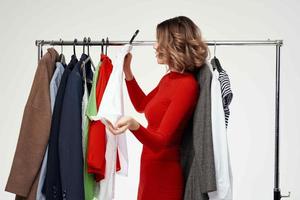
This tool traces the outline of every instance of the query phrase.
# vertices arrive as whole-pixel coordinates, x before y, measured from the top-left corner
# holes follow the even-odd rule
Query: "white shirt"
[[[224,116],[224,112],[222,100],[221,89],[220,83],[218,80],[219,74],[217,70],[212,71],[211,66],[210,68],[213,74],[211,85],[211,108],[212,130],[213,141],[214,157],[215,164],[216,178],[217,190],[213,192],[208,193],[210,200],[233,200],[232,191],[232,173],[230,164],[230,160],[228,146],[227,138],[226,127]]]
[[[50,85],[50,96],[51,108],[51,112],[52,114],[55,102],[56,95],[58,90],[62,75],[63,75],[64,69],[62,63],[58,62],[56,62],[56,68],[51,80]],[[40,174],[37,191],[36,200],[46,200],[46,198],[42,193],[42,188],[45,180],[47,164],[48,150],[48,144],[46,150],[42,164],[41,171],[40,169]]]
[[[106,87],[96,116],[91,116],[90,119],[95,120],[101,120],[105,124],[104,118],[108,119],[111,123],[115,124],[124,114],[124,110],[123,89],[122,85],[123,83],[123,68],[124,58],[127,53],[131,51],[132,45],[127,44],[121,47],[120,51],[114,59],[112,59],[113,68]],[[105,178],[98,183],[98,199],[101,200],[101,199],[110,200],[114,198],[114,194],[116,165],[116,154],[118,150],[119,159],[120,159],[121,170],[116,173],[126,176],[128,175],[128,158],[127,147],[126,134],[122,134],[116,136],[111,133],[106,126],[106,134],[107,140],[105,156],[106,162]]]

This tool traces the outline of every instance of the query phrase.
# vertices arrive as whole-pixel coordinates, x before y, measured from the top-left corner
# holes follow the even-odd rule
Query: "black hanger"
[[[219,73],[220,72],[223,71],[222,67],[217,57],[216,56],[216,44],[215,42],[214,49],[214,56],[211,60],[211,64],[213,68],[213,70],[217,69]]]
[[[102,38],[101,49],[101,54],[103,54],[104,48],[104,42],[105,42],[104,38]]]
[[[90,44],[89,43],[91,42],[91,38],[89,36],[87,41],[88,43],[87,48],[88,52],[88,56],[90,56],[90,51],[88,50],[90,50],[89,46],[90,48]]]
[[[105,44],[106,43],[105,51],[105,55],[107,55],[107,52],[109,41],[107,36],[106,40]]]
[[[87,42],[87,38],[85,37],[84,36],[83,43],[83,54],[85,54],[85,47]]]
[[[214,57],[211,61],[211,63],[213,67],[214,71],[216,68],[218,71],[219,72],[223,71],[223,69],[218,58],[216,57]]]
[[[62,64],[66,64],[65,59],[65,57],[63,53],[63,41],[64,40],[60,39],[61,45],[61,53],[59,57],[59,59]]]
[[[131,39],[130,38],[129,44],[132,44],[133,41],[139,32],[139,30],[136,30],[134,34]]]
[[[44,40],[42,40],[41,43],[40,48],[41,46],[40,50],[41,58],[43,55],[43,46]]]
[[[77,41],[76,37],[74,40],[73,47],[73,53],[76,57],[76,50],[75,46],[77,42]]]

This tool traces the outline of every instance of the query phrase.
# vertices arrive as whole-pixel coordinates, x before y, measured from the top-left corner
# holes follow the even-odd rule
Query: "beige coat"
[[[46,53],[39,62],[37,68],[28,99],[24,111],[19,136],[13,161],[10,173],[5,190],[9,192],[17,194],[16,199],[22,199],[35,200],[39,176],[40,169],[45,152],[49,137],[51,122],[51,113],[49,85],[55,68],[55,64],[59,56],[57,52],[54,48],[49,48]]]

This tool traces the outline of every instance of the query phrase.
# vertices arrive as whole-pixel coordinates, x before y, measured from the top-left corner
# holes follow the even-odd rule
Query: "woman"
[[[115,135],[124,133],[128,129],[132,132],[139,141],[143,144],[138,195],[138,200],[178,200],[182,199],[184,190],[183,175],[180,163],[180,147],[182,134],[184,134],[186,123],[193,113],[199,93],[199,86],[194,76],[193,72],[205,62],[208,52],[207,45],[203,42],[199,28],[188,18],[183,16],[179,16],[164,21],[157,25],[157,42],[154,46],[158,64],[166,64],[168,67],[168,72],[161,79],[159,83],[151,92],[146,95],[139,86],[135,79],[130,66],[132,56],[129,52],[125,58],[124,65],[125,80],[131,102],[136,110],[141,113],[144,113],[149,125],[145,127],[131,117],[125,116],[118,120],[115,125],[110,124],[109,129]]]

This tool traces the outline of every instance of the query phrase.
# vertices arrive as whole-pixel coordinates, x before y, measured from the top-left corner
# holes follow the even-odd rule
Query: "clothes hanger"
[[[87,38],[85,37],[84,36],[83,43],[83,54],[85,54],[85,47],[87,42]]]
[[[60,62],[64,65],[66,65],[65,57],[63,53],[63,41],[60,37],[61,47],[61,53],[59,57]]]
[[[76,58],[77,57],[76,54],[76,50],[75,46],[77,42],[77,41],[76,37],[74,40],[73,47],[73,54]]]
[[[88,56],[82,63],[80,67],[82,71],[83,72],[85,77],[85,81],[89,83],[92,83],[92,80],[88,79],[86,79],[86,72],[85,67],[88,62],[90,62],[92,67],[93,72],[95,72],[95,66],[90,56]]]
[[[132,44],[133,41],[139,32],[139,30],[136,30],[134,34],[131,39],[130,38],[129,44]]]
[[[95,70],[95,66],[90,56],[88,57],[83,61],[81,65],[81,70],[86,64],[86,63],[90,61],[93,69]]]
[[[90,56],[90,50],[89,52],[90,48],[88,47],[90,47],[89,43],[91,42],[91,38],[89,36],[87,41],[88,43],[87,48],[88,52],[88,56]]]
[[[102,39],[101,48],[101,54],[103,54],[104,50],[104,45],[105,41],[103,37]]]
[[[44,40],[41,40],[41,45],[40,52],[42,58],[43,55],[43,44]]]
[[[88,55],[88,59],[86,59],[91,61],[91,65],[93,70],[93,72],[95,72],[96,68],[90,56],[90,51],[89,50],[90,44],[89,43],[91,42],[91,38],[89,37],[88,36],[87,43]]]
[[[219,73],[220,72],[223,71],[223,70],[219,61],[217,57],[216,56],[216,43],[215,41],[214,50],[214,56],[211,60],[211,64],[213,68],[213,70],[217,69]]]
[[[106,42],[105,51],[105,55],[107,55],[107,52],[109,41],[107,36],[106,40],[105,44]]]

